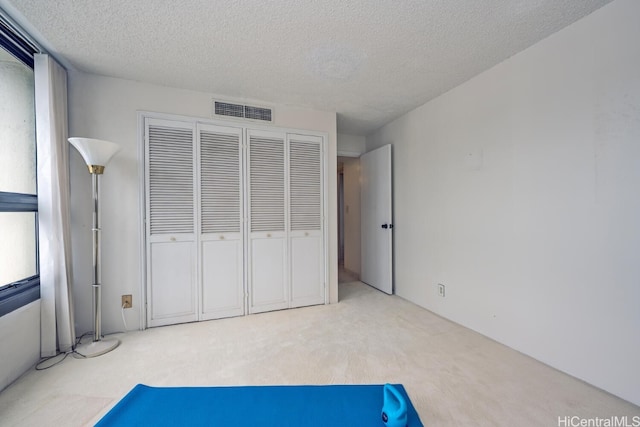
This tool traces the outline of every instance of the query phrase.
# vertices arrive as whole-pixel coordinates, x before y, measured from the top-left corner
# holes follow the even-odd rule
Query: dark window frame
[[[25,194],[0,191],[0,212],[33,212],[36,216],[36,227],[35,231],[36,245],[36,275],[7,284],[0,283],[0,317],[5,315],[40,298],[39,253],[38,208],[38,201],[37,194]],[[37,53],[37,48],[9,23],[0,18],[0,46],[30,68],[34,69],[34,54]],[[36,168],[37,166],[37,151],[36,153]]]
[[[38,202],[37,195],[33,194],[13,193],[0,191],[0,212],[38,212]]]
[[[40,279],[39,275],[36,275],[10,284],[2,287],[0,290],[0,317],[11,312],[40,298]]]

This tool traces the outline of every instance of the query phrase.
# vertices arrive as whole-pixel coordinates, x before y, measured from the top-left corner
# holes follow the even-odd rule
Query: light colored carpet
[[[159,386],[201,386],[224,385],[403,383],[426,426],[558,426],[558,416],[602,417],[640,415],[640,408],[599,390],[467,329],[439,317],[398,297],[385,295],[358,282],[340,284],[340,303],[220,320],[158,328],[119,335],[122,345],[112,352],[97,358],[84,360],[69,358],[57,366],[45,371],[30,371],[0,394],[0,426],[69,426],[92,425],[137,383]]]

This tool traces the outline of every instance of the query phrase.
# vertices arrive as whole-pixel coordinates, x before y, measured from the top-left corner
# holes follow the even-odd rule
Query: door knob
[[[388,228],[388,224],[382,224],[382,226],[380,226],[384,229],[387,229]]]

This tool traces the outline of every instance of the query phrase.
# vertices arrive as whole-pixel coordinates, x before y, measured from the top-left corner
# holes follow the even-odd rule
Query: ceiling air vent
[[[219,116],[242,118],[261,121],[264,122],[273,122],[272,109],[270,108],[246,105],[214,100],[214,115]]]
[[[214,105],[215,115],[219,115],[236,117],[240,117],[240,118],[244,117],[244,107],[243,105],[228,103],[224,102],[214,101]]]

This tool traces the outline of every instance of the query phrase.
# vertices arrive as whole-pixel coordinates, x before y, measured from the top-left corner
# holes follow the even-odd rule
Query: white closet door
[[[287,219],[286,208],[287,192],[285,167],[286,163],[285,133],[248,130],[248,157],[249,243],[248,258],[249,272],[249,312],[253,313],[288,308],[289,304],[288,279],[286,272],[287,264]]]
[[[297,307],[325,303],[323,234],[322,139],[318,137],[299,135],[288,135],[289,159],[289,193],[290,237],[291,307]]]
[[[243,257],[243,224],[242,179],[243,174],[242,159],[242,129],[209,125],[198,125],[200,159],[199,172],[200,228],[202,293],[201,304],[201,320],[235,316],[244,314]]]
[[[147,212],[146,216],[147,238],[147,300],[149,304],[147,315],[149,326],[154,326],[193,321],[197,319],[196,261],[195,206],[195,178],[194,167],[196,154],[194,149],[195,141],[194,125],[190,123],[153,119],[145,119],[146,179],[146,192]]]

